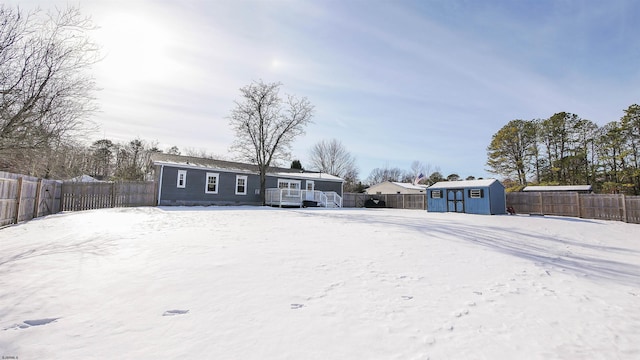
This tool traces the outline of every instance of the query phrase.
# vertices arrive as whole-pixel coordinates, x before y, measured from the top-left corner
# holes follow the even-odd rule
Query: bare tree
[[[387,167],[383,168],[376,168],[372,170],[367,180],[369,185],[374,185],[386,181],[390,181],[395,182],[402,181],[404,173],[401,169],[397,168],[392,168]]]
[[[434,168],[430,163],[423,163],[417,160],[412,162],[411,167],[410,173],[412,177],[411,182],[418,178],[418,175],[422,174],[424,176],[417,183],[426,183],[432,172],[436,171],[440,171],[438,166]]]
[[[88,37],[88,33],[93,27],[90,20],[80,14],[79,10],[71,7],[51,13],[44,13],[38,10],[26,13],[0,4],[0,153],[4,158],[39,149],[51,149],[60,139],[85,125],[88,117],[95,109],[92,95],[96,87],[93,79],[86,71],[99,59],[98,48]]]
[[[296,137],[304,133],[304,127],[311,122],[314,106],[305,98],[298,98],[288,94],[284,100],[279,95],[280,83],[265,83],[261,80],[252,83],[240,89],[242,98],[235,101],[235,106],[229,117],[230,123],[237,136],[231,148],[238,153],[239,158],[258,165],[260,180],[260,194],[263,205],[265,202],[266,174],[271,162],[288,158],[291,144]]]
[[[349,188],[357,182],[358,172],[355,159],[347,150],[341,142],[336,139],[327,141],[323,140],[315,144],[310,151],[310,160],[312,168],[319,171],[340,177],[346,180],[345,186]]]
[[[203,148],[198,149],[189,147],[184,149],[184,154],[181,154],[177,147],[176,148],[177,153],[167,152],[174,155],[183,155],[191,157],[195,157],[208,159],[212,159],[225,160],[225,155],[220,155],[210,152]]]

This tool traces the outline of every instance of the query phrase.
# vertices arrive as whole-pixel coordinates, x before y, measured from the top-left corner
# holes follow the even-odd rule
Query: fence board
[[[537,213],[547,215],[567,216],[594,219],[622,221],[640,224],[640,196],[628,196],[616,194],[579,194],[574,192],[564,193],[516,192],[506,194],[507,206],[512,206],[517,213],[526,214]]]
[[[624,221],[631,223],[640,224],[640,196],[625,196],[626,206],[626,220]]]
[[[87,183],[69,182],[65,182],[62,186],[62,211],[77,211],[116,207],[147,206],[156,206],[156,188],[154,182],[91,182]]]
[[[36,217],[57,213],[60,208],[59,204],[60,182],[52,180],[45,180],[23,175],[4,172],[0,172],[0,227],[30,220]]]
[[[18,179],[0,178],[0,227],[13,224],[15,220],[15,215],[17,212],[16,208],[18,203],[17,197],[18,191]]]
[[[411,209],[426,210],[426,194],[378,194],[374,195],[361,193],[344,193],[343,198],[343,207],[364,207],[365,201],[371,198],[383,200],[388,208]]]
[[[506,194],[507,206],[512,206],[519,214],[536,214],[577,217],[592,219],[623,221],[631,223],[640,224],[640,196],[629,196],[614,194],[582,194],[575,192],[512,192]],[[343,197],[343,207],[363,207],[366,200],[370,198],[374,198],[385,201],[387,207],[393,208],[416,209],[426,209],[426,197],[421,194],[381,194],[373,195],[357,193],[345,193]]]
[[[20,196],[19,207],[17,214],[17,223],[30,220],[33,218],[34,209],[35,209],[36,192],[38,185],[38,181],[33,181],[22,179],[22,188],[19,192]]]

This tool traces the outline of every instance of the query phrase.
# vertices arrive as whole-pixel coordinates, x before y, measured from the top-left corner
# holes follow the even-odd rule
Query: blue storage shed
[[[497,179],[484,179],[482,180],[450,181],[446,181],[435,183],[427,189],[427,210],[431,212],[454,212],[476,214],[506,214],[506,196],[504,187]]]

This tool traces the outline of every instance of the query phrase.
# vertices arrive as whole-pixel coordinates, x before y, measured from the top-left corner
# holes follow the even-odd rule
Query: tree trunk
[[[262,205],[265,206],[266,204],[266,169],[261,168],[260,171],[260,197]]]

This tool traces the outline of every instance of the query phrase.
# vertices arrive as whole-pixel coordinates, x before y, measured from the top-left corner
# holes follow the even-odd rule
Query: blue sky
[[[101,130],[92,137],[127,141],[137,137],[158,142],[160,148],[200,149],[231,159],[228,149],[234,138],[227,119],[241,88],[254,80],[283,82],[282,92],[307,97],[315,106],[314,123],[294,142],[293,157],[307,164],[309,149],[320,140],[338,139],[356,158],[362,180],[376,167],[397,167],[408,171],[414,160],[439,168],[445,176],[454,172],[461,176],[492,177],[486,170],[486,150],[492,135],[512,119],[546,118],[559,111],[573,112],[600,125],[620,119],[628,105],[640,102],[640,27],[636,23],[640,13],[640,0],[587,1],[555,0],[505,1],[442,0],[404,1],[379,0],[361,1],[258,1],[186,0],[70,1],[21,0],[9,1],[26,9],[39,5],[44,9],[67,4],[77,5],[100,27],[93,36],[102,45],[105,59],[94,68],[101,91],[97,95],[101,110],[94,119]]]

